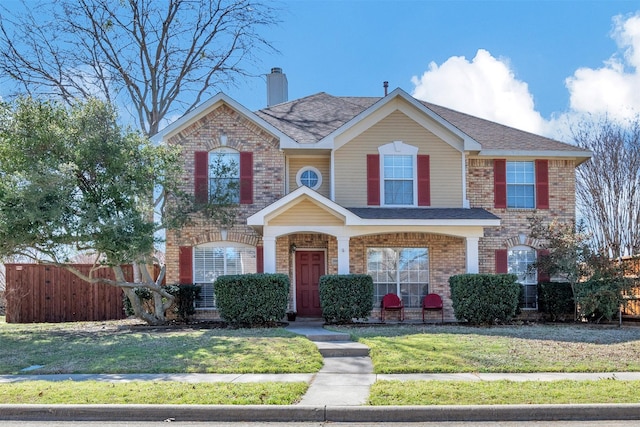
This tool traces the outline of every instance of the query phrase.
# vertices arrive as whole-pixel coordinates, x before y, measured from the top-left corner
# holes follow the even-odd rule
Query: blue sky
[[[289,83],[289,100],[323,91],[334,95],[357,96],[379,96],[383,94],[382,81],[389,81],[390,90],[399,87],[419,98],[517,127],[543,134],[557,134],[558,121],[576,113],[607,111],[614,116],[628,117],[629,111],[640,111],[640,1],[608,0],[589,1],[567,0],[510,1],[360,0],[327,1],[291,0],[282,2],[281,25],[264,34],[281,53],[261,56],[265,74],[274,66],[283,68]],[[252,111],[266,106],[265,80],[255,79],[238,88],[230,88],[225,91]]]

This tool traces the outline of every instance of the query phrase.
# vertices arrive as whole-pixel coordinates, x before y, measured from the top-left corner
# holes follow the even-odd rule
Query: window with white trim
[[[383,296],[389,293],[394,293],[401,297],[406,307],[420,307],[422,299],[428,292],[429,284],[429,260],[427,248],[367,248],[367,274],[373,278],[374,286],[374,303],[376,307],[380,306]]]
[[[381,157],[381,178],[382,204],[388,206],[415,206],[417,203],[416,193],[417,195],[417,156],[418,148],[406,144],[401,141],[395,141],[377,148]]]
[[[523,299],[521,302],[521,308],[526,309],[537,309],[537,269],[534,267],[537,259],[537,251],[531,247],[525,246],[517,246],[509,249],[507,258],[508,266],[508,273],[517,275],[518,281],[523,287]]]
[[[225,147],[216,149],[209,152],[209,165],[208,169],[209,179],[209,199],[211,203],[223,204],[234,203],[239,203],[240,197],[240,153],[234,149]]]
[[[322,182],[322,176],[319,170],[314,167],[308,166],[300,169],[296,176],[296,182],[298,186],[306,186],[312,189],[317,190],[321,186]]]
[[[256,258],[256,249],[252,246],[240,244],[235,244],[227,242],[217,242],[193,247],[193,277],[194,283],[201,286],[200,300],[196,301],[196,308],[216,308],[213,285],[218,276],[224,275],[256,273],[257,269]]]
[[[535,165],[533,161],[506,161],[506,168],[507,192],[507,207],[512,208],[531,209],[535,208]]]

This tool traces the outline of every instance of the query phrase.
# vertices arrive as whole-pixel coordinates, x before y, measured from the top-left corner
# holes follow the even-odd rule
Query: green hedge
[[[370,315],[373,308],[373,281],[370,275],[349,274],[351,275],[326,275],[321,277],[319,283],[320,302],[324,318],[329,323],[349,323],[356,319],[367,319]]]
[[[580,316],[590,322],[598,322],[604,319],[611,320],[617,315],[620,308],[625,302],[623,295],[623,291],[628,288],[630,284],[627,280],[620,278],[609,278],[605,279],[593,279],[576,284],[576,297]]]
[[[564,282],[542,282],[538,284],[538,311],[544,315],[547,320],[556,321],[569,319],[573,320],[575,309],[573,294],[570,283]]]
[[[214,284],[214,290],[217,306],[220,316],[224,321],[237,325],[263,325],[274,324],[285,316],[288,303],[289,284],[289,277],[283,274],[246,274],[242,275],[228,275],[218,277]]]
[[[517,312],[521,285],[516,282],[517,276],[510,274],[463,274],[449,277],[454,315],[459,321],[467,321],[472,324],[490,324],[507,322],[513,319]]]

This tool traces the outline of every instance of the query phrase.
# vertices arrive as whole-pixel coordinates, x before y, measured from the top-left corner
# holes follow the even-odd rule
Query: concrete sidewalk
[[[488,381],[501,380],[524,381],[591,380],[609,379],[624,380],[640,380],[640,372],[592,373],[522,373],[513,374],[495,373],[431,374],[374,374],[368,347],[349,340],[349,335],[324,329],[321,320],[293,322],[285,329],[305,336],[315,343],[324,358],[324,367],[317,374],[112,374],[0,375],[0,383],[34,380],[58,381],[71,379],[75,381],[92,380],[115,382],[139,381],[226,382],[236,383],[259,382],[306,382],[311,385],[299,404],[283,406],[263,405],[0,405],[0,420],[115,421],[160,421],[164,420],[191,421],[329,422],[394,422],[501,421],[596,420],[640,420],[640,404],[541,405],[379,406],[366,406],[371,385],[379,380],[460,381]]]

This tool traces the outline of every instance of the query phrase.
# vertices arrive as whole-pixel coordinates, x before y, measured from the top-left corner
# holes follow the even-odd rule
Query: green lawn
[[[305,383],[208,383],[150,382],[109,383],[93,381],[65,381],[59,382],[30,381],[7,384],[0,384],[0,404],[167,404],[201,404],[264,405],[290,405],[299,401],[309,386]]]
[[[595,372],[640,371],[640,327],[621,328],[604,326],[572,325],[503,326],[489,327],[407,325],[384,327],[352,327],[332,328],[350,333],[353,338],[370,346],[375,373],[529,372]]]
[[[315,373],[322,367],[322,358],[315,345],[305,338],[279,328],[251,329],[159,329],[122,325],[122,322],[81,322],[61,324],[14,324],[0,323],[0,374],[19,374],[22,369],[38,365],[43,367],[27,372],[31,374],[84,373]]]
[[[322,365],[322,359],[314,344],[281,328],[264,329],[171,329],[141,327],[129,321],[15,325],[0,320],[0,374],[16,374],[26,367],[40,364],[44,367],[27,373],[174,373],[191,372],[214,373],[294,373],[317,372]],[[401,325],[378,327],[359,326],[331,328],[351,333],[353,338],[370,346],[376,373],[483,372],[595,372],[640,371],[640,328],[579,325],[551,325],[482,327],[426,325]],[[28,381],[0,385],[0,403],[152,403],[217,404],[292,404],[300,400],[308,386],[303,383],[228,384],[224,383],[198,384],[155,381],[125,383]],[[422,381],[414,382],[380,381],[372,386],[370,405],[518,404],[541,403],[636,403],[640,382],[604,379],[597,381],[513,382],[509,381],[464,382],[456,381]]]
[[[391,405],[484,405],[507,404],[539,404],[640,403],[640,397],[637,392],[640,381],[621,381],[609,379],[594,381],[574,381],[566,380],[545,382],[537,381],[514,382],[510,381],[485,381],[481,382],[449,381],[379,381],[372,385],[369,404],[378,406]]]

